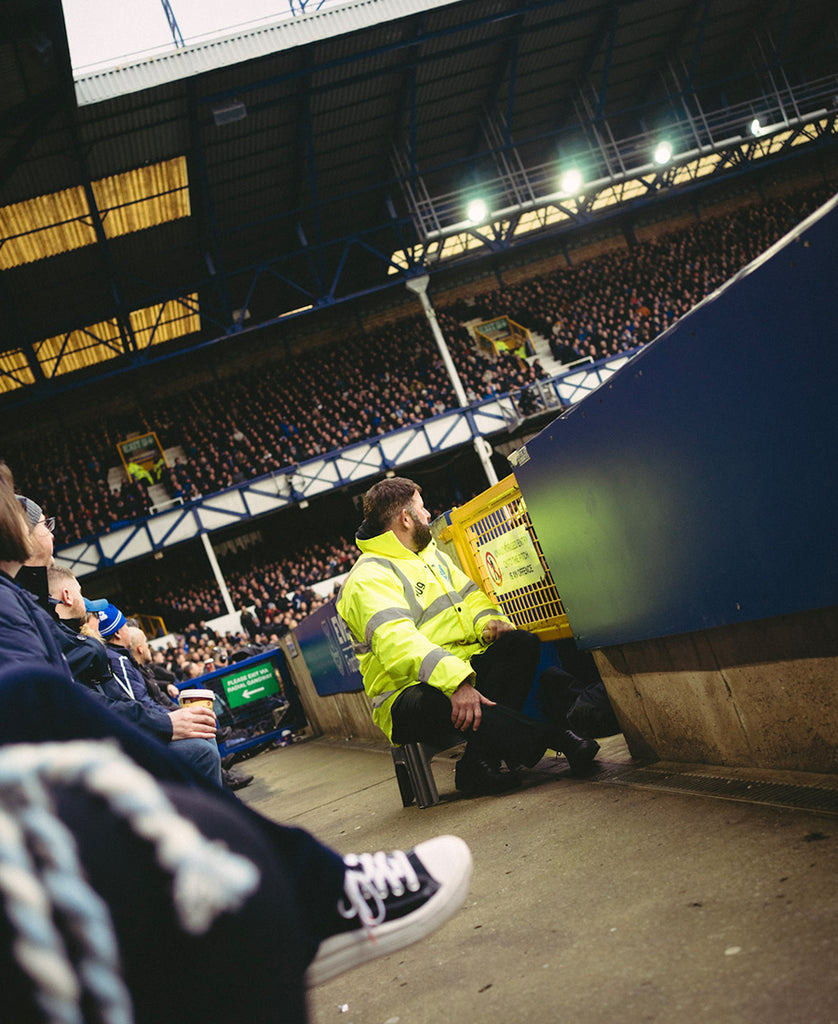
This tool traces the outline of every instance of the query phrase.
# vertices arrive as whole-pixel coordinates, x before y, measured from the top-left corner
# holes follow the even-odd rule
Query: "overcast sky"
[[[117,0],[62,0],[73,68],[79,68],[102,62],[116,62],[119,58],[174,44],[161,0],[131,0],[130,4]],[[212,34],[229,32],[256,22],[275,20],[290,15],[290,0],[170,0],[170,4],[185,41]],[[318,0],[309,0],[308,11],[313,13]]]

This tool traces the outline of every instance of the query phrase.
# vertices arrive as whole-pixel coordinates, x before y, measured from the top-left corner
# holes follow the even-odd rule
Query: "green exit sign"
[[[280,683],[276,672],[271,662],[263,662],[226,675],[222,680],[229,705],[233,709],[257,700],[280,692]]]

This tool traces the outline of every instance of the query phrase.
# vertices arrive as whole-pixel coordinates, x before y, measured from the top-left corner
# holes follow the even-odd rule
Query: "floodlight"
[[[563,192],[570,194],[577,194],[581,187],[583,182],[582,173],[577,168],[572,168],[564,173],[561,179],[561,188]]]
[[[654,162],[659,165],[664,165],[668,163],[672,156],[672,145],[667,141],[662,141],[657,146],[654,152]]]
[[[759,117],[754,117],[750,124],[749,128],[750,132],[753,136],[758,137],[763,133],[763,128],[760,121]]]
[[[475,224],[479,223],[487,217],[488,211],[487,204],[481,199],[475,199],[468,204],[467,211],[467,216],[469,221]]]

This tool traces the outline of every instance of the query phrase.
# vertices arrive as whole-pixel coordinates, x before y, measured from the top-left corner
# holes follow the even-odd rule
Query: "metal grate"
[[[609,766],[606,770],[591,776],[591,781],[653,789],[770,806],[793,808],[838,815],[838,790],[816,785],[793,784],[731,776],[697,774],[669,769],[642,768]]]

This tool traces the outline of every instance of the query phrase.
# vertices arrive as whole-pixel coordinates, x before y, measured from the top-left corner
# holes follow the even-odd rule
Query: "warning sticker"
[[[544,579],[546,574],[526,526],[522,525],[514,528],[497,538],[485,541],[479,548],[479,552],[483,557],[491,584],[496,594],[505,594]]]

